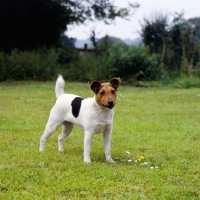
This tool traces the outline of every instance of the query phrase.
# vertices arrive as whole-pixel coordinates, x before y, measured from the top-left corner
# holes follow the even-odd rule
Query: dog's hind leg
[[[62,118],[59,118],[54,111],[53,109],[52,111],[49,118],[45,129],[43,134],[40,139],[40,145],[39,150],[42,151],[44,150],[44,146],[45,142],[56,130],[62,123]]]
[[[60,124],[56,125],[52,125],[52,126],[47,123],[47,125],[43,134],[40,139],[40,146],[39,150],[42,151],[44,151],[44,145],[46,141],[53,133],[53,131],[54,133]]]
[[[62,133],[59,135],[58,140],[58,149],[59,151],[63,151],[63,142],[65,138],[66,137],[70,134],[72,130],[74,125],[72,125],[74,124],[66,121],[64,121],[62,125]]]

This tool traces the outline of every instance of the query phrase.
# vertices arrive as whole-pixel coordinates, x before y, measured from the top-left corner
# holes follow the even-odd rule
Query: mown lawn
[[[47,140],[44,153],[39,152],[39,139],[43,132],[51,108],[56,100],[54,92],[54,82],[5,82],[0,84],[0,199],[54,199],[58,200],[67,199],[200,199],[200,193],[200,118],[200,89],[145,88],[137,88],[126,86],[119,87],[117,104],[115,108],[115,116],[112,143],[112,156],[117,162],[113,164],[106,163],[103,151],[102,134],[98,134],[93,137],[91,152],[92,164],[83,163],[83,132],[76,127],[72,134],[65,140],[63,153],[57,151],[57,138],[60,133],[60,129]],[[65,92],[75,93],[85,97],[94,95],[86,83],[66,83]]]

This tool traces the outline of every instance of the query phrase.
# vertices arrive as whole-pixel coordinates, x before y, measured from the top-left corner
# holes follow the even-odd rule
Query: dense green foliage
[[[61,131],[60,127],[47,141],[44,152],[39,152],[39,141],[45,127],[50,110],[55,102],[54,82],[28,82],[0,82],[0,89],[0,171],[0,200],[21,199],[55,199],[59,200],[74,199],[120,199],[124,200],[131,199],[189,199],[196,200],[200,199],[199,180],[200,170],[199,166],[200,158],[200,128],[199,123],[200,117],[197,113],[200,99],[200,89],[146,88],[137,88],[120,85],[118,92],[118,97],[115,109],[115,114],[111,148],[113,158],[118,163],[114,164],[106,163],[103,151],[103,139],[102,134],[94,135],[91,148],[91,154],[92,164],[83,164],[83,132],[76,127],[64,143],[64,152],[57,152],[57,138]],[[66,92],[80,95],[86,97],[94,95],[87,83],[74,83],[66,82]],[[142,162],[137,159],[144,155]]]

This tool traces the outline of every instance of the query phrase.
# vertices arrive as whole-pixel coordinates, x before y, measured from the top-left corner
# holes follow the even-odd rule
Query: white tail
[[[57,98],[62,94],[64,94],[64,88],[65,82],[62,76],[63,75],[58,75],[58,77],[56,81],[55,90],[56,98]]]

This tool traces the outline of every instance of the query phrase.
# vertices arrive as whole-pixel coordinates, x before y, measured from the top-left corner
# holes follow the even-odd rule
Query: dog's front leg
[[[110,125],[108,125],[105,130],[103,134],[104,138],[104,145],[106,160],[107,161],[111,163],[115,163],[116,162],[112,159],[110,151],[111,133],[112,135],[112,126]]]
[[[91,162],[90,155],[90,150],[91,142],[93,134],[92,132],[86,131],[85,130],[84,141],[84,162],[87,163]]]

